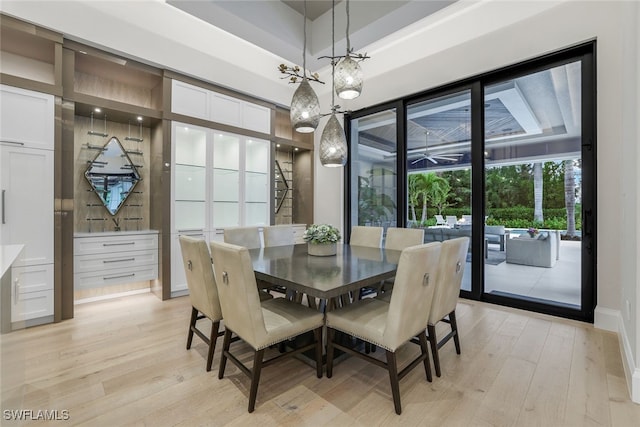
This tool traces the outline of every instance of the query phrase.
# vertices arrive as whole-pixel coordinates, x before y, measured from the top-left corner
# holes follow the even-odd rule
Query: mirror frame
[[[97,155],[95,156],[93,160],[89,161],[89,165],[84,174],[85,178],[90,186],[91,190],[98,198],[104,207],[111,216],[116,216],[134,190],[137,185],[142,179],[135,164],[133,162],[117,137],[112,136],[104,145]],[[90,177],[90,172],[96,163],[102,163],[98,161],[99,157],[106,151],[108,146],[115,141],[122,152],[122,156],[126,158],[127,162],[131,165],[131,173],[134,174],[137,179],[129,189],[126,195],[119,204],[117,208],[114,212],[111,212],[106,201],[99,195]]]

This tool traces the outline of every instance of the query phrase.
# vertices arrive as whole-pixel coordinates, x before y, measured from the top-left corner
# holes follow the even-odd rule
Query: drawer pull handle
[[[135,242],[125,242],[121,243],[103,243],[103,245],[104,247],[111,246],[131,245],[135,245]]]
[[[20,287],[18,278],[17,277],[14,281],[14,304],[16,304],[17,305],[19,301],[19,287]]]
[[[131,261],[135,261],[135,258],[126,258],[126,259],[108,260],[103,260],[103,263],[113,263],[120,262]]]
[[[120,275],[116,276],[103,277],[103,280],[106,280],[120,278],[131,277],[135,276],[135,273],[131,273],[133,274]]]

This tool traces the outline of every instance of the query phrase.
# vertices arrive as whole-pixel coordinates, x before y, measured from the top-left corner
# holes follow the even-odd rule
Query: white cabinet
[[[54,96],[4,85],[0,85],[0,141],[28,147],[54,150]]]
[[[271,130],[271,109],[263,106],[182,82],[177,80],[173,80],[171,97],[172,101],[172,112],[198,118],[269,134]]]
[[[37,266],[23,267],[12,267],[12,293],[11,316],[11,323],[18,322],[27,320],[53,316],[53,287],[52,287],[54,271],[53,270],[53,264],[46,264]]]
[[[105,287],[127,283],[158,279],[158,232],[154,230],[146,230],[134,232],[84,233],[79,233],[74,236],[74,284],[76,289],[84,289]]]
[[[54,96],[46,94],[0,85],[0,245],[22,244],[24,248],[12,268],[12,287],[11,322],[30,321],[15,327],[52,321],[54,309],[53,298],[54,284]]]

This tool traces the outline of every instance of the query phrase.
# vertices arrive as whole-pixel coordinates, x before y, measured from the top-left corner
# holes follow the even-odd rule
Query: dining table
[[[395,275],[401,251],[395,250],[338,244],[335,255],[327,256],[308,255],[307,244],[292,245],[260,248],[249,250],[256,278],[268,283],[279,286],[325,301],[351,293],[365,287],[376,285]]]

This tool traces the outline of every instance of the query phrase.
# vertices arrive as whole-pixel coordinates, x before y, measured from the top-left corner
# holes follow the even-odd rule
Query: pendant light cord
[[[335,0],[333,0],[332,3],[332,57],[331,61],[332,69],[332,91],[331,89],[332,96],[332,100],[331,109],[334,114],[336,109],[335,104],[335,67],[336,63],[335,56]]]
[[[349,36],[350,18],[349,0],[346,0],[346,15],[347,19],[346,30],[347,52],[347,56],[350,54],[351,50],[350,40]]]
[[[303,31],[304,35],[303,36],[303,80],[307,80],[306,71],[306,44],[307,40],[306,29],[307,20],[306,16],[307,16],[306,0],[304,0],[304,14]]]

